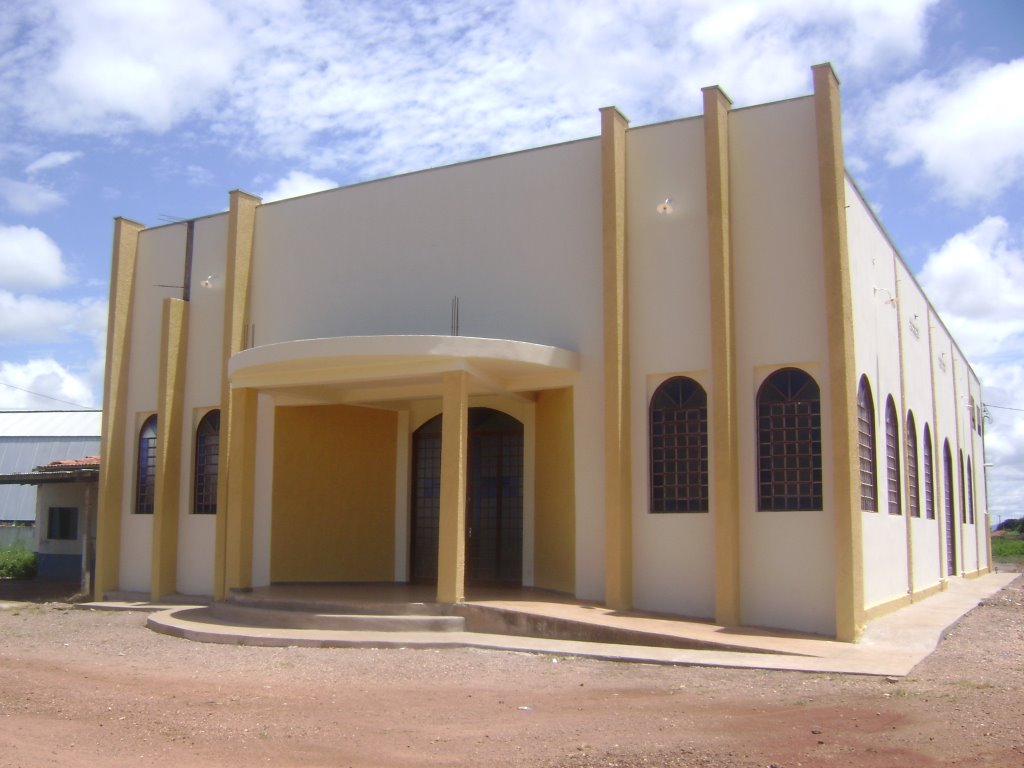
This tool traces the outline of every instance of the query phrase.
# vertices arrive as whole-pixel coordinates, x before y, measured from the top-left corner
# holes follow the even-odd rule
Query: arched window
[[[953,463],[948,439],[943,443],[943,457],[944,507],[947,559],[947,575],[956,575],[957,567],[954,530],[955,520]]]
[[[889,514],[902,515],[902,503],[900,487],[900,449],[898,433],[898,418],[893,399],[890,395],[886,401],[886,475],[888,510]]]
[[[219,438],[220,416],[219,410],[211,410],[202,417],[196,431],[194,479],[193,510],[195,514],[215,514],[217,510],[217,494],[219,463]]]
[[[136,514],[154,514],[156,462],[157,426],[157,415],[151,415],[145,420],[139,434],[137,461],[136,496],[135,510]]]
[[[870,385],[866,376],[862,376],[859,383],[857,403],[858,423],[858,438],[861,498],[861,509],[868,511],[878,511],[876,455],[875,448],[875,427],[874,408]]]
[[[786,368],[772,373],[762,384],[757,394],[758,444],[758,508],[763,511],[778,510],[822,510],[822,458],[820,404],[820,390],[814,379],[800,369]]]
[[[924,497],[925,517],[928,519],[935,519],[934,493],[934,467],[932,441],[929,425],[926,423],[924,429],[923,461],[924,479]]]
[[[908,504],[908,514],[913,517],[920,517],[919,490],[918,445],[915,419],[912,411],[908,411],[906,426],[905,444],[906,462],[906,492]]]
[[[975,512],[973,486],[973,475],[971,458],[967,457],[967,489],[969,522],[972,524],[975,522]]]
[[[962,524],[968,524],[968,511],[966,502],[965,489],[964,455],[962,450],[958,450],[958,471],[960,482],[960,497]]]
[[[705,391],[695,380],[685,377],[673,377],[662,383],[652,397],[649,409],[650,469],[650,512],[708,512],[708,438],[707,399]]]

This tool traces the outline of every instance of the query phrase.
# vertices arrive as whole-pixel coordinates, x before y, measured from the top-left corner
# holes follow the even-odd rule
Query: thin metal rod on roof
[[[459,336],[459,299],[456,295],[452,300],[451,315],[451,336]]]

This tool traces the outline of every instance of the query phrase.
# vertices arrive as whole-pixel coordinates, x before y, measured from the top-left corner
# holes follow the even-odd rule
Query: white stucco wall
[[[741,551],[741,617],[744,624],[786,627],[831,635],[835,632],[834,510],[831,477],[828,358],[820,207],[813,98],[809,97],[733,111],[730,115],[730,176],[732,188],[732,234],[736,309]],[[787,366],[799,367],[815,378],[821,392],[824,510],[811,512],[757,511],[755,397],[762,382],[771,372]]]
[[[259,207],[257,213],[251,298],[255,345],[287,340],[366,334],[448,334],[452,297],[460,297],[460,335],[520,340],[557,346],[579,352],[582,366],[574,394],[576,470],[576,594],[587,599],[602,599],[604,590],[601,180],[600,141],[591,139],[376,181]]]
[[[181,442],[181,465],[177,560],[177,591],[187,595],[212,595],[213,588],[216,515],[192,514],[195,476],[195,433],[204,414],[220,406],[223,336],[224,288],[226,265],[228,215],[222,214],[196,220],[194,227],[188,336]],[[206,277],[212,277],[209,287],[202,284]],[[227,426],[222,423],[222,434]]]
[[[152,515],[134,515],[139,431],[146,417],[156,412],[158,403],[162,313],[163,298],[182,296],[182,288],[161,286],[182,286],[184,275],[186,225],[182,223],[145,230],[139,235],[129,350],[125,446],[126,466],[124,476],[124,507],[122,511],[119,583],[120,590],[149,592],[150,586],[152,543]]]
[[[627,136],[627,239],[630,322],[633,512],[633,601],[637,608],[705,618],[713,618],[715,602],[714,524],[712,513],[649,513],[649,401],[658,385],[674,375],[685,375],[698,381],[710,397],[709,292],[703,118],[694,118],[630,130]],[[659,214],[655,207],[667,198],[672,200],[672,214]]]
[[[904,455],[905,402],[904,383],[901,368],[901,314],[903,310],[897,278],[897,257],[891,244],[855,188],[846,181],[847,223],[854,322],[855,361],[858,379],[866,375],[873,399],[877,490],[877,511],[861,511],[863,553],[864,604],[869,608],[907,594],[910,586]],[[890,491],[887,474],[886,425],[887,401],[891,396],[897,418],[899,467],[896,490],[901,503],[899,515],[890,513],[888,499]]]

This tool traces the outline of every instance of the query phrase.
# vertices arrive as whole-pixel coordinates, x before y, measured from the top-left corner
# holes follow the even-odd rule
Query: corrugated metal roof
[[[29,473],[36,468],[61,459],[80,459],[87,456],[95,456],[99,451],[99,437],[0,437],[0,474]],[[35,516],[36,488],[17,485],[0,485],[0,520],[33,520]]]
[[[9,437],[87,437],[98,438],[101,433],[102,412],[98,410],[78,410],[76,411],[0,411],[0,438]]]

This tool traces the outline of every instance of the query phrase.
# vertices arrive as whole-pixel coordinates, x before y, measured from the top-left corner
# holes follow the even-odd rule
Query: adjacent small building
[[[705,88],[703,115],[635,128],[613,107],[602,109],[600,136],[361,184],[269,204],[235,190],[226,213],[150,228],[121,218],[115,225],[108,334],[96,592],[126,590],[224,597],[229,590],[285,582],[419,582],[435,584],[439,602],[460,602],[468,584],[539,587],[620,608],[819,633],[854,641],[867,620],[989,570],[980,382],[844,167],[838,82],[829,64],[813,67],[813,95],[735,110],[720,87]]]

